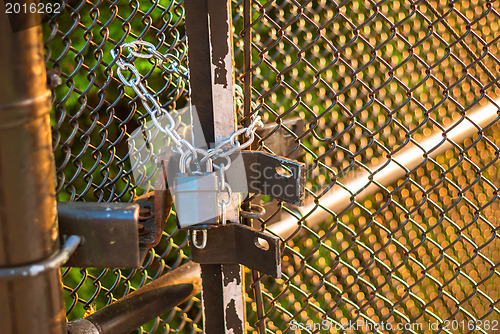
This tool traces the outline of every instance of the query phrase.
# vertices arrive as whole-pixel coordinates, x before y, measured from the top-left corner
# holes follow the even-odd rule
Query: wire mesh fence
[[[436,333],[493,333],[500,325],[500,269],[499,199],[499,125],[495,101],[500,91],[498,49],[500,9],[495,1],[330,1],[251,1],[251,26],[243,27],[243,2],[234,2],[235,54],[238,84],[244,76],[243,53],[252,54],[252,112],[262,115],[268,128],[255,148],[278,153],[307,163],[307,205],[302,209],[254,195],[251,202],[267,206],[267,215],[259,221],[261,228],[276,232],[273,226],[279,219],[293,221],[284,237],[283,276],[279,281],[262,275],[255,281],[247,276],[247,316],[251,332],[264,322],[269,333],[301,332],[316,333],[326,330],[343,332]],[[44,24],[48,70],[62,77],[63,84],[54,88],[53,130],[60,201],[129,201],[145,192],[132,177],[126,138],[137,128],[145,125],[147,113],[142,110],[134,93],[117,80],[110,50],[118,44],[138,39],[147,40],[186,64],[186,49],[183,1],[103,1],[66,1],[63,11]],[[63,273],[68,319],[78,318],[117,299],[189,260],[186,233],[177,229],[171,216],[160,245],[150,251],[141,270],[64,268]],[[165,109],[172,111],[186,106],[188,99],[187,85],[182,78],[162,71],[152,62],[137,63]],[[196,297],[140,329],[139,333],[201,332],[200,300]],[[286,136],[293,144],[283,148],[273,144]],[[242,33],[252,32],[251,46],[243,43]],[[255,300],[263,298],[263,309],[258,311]],[[241,124],[249,118],[240,110]],[[481,109],[490,104],[495,105],[494,111]],[[154,171],[143,178],[153,179]],[[348,327],[354,323],[365,327]]]
[[[416,1],[347,1],[340,3],[329,1],[252,1],[253,98],[258,104],[256,111],[267,114],[267,123],[275,122],[277,129],[287,118],[298,117],[307,121],[300,134],[290,133],[301,145],[294,148],[308,165],[308,195],[315,205],[299,219],[293,235],[287,239],[284,255],[284,279],[276,281],[262,277],[264,305],[263,319],[271,332],[294,332],[301,325],[304,332],[346,328],[348,332],[371,332],[377,328],[383,332],[490,332],[499,319],[498,224],[498,125],[496,114],[485,124],[474,124],[470,117],[474,108],[493,102],[498,95],[498,3],[484,1],[464,2]],[[396,163],[403,177],[384,183],[376,181],[399,152],[415,145],[424,157],[417,166],[406,168],[404,158]],[[339,186],[347,188],[350,195],[337,211],[322,204]],[[446,137],[459,124],[477,126],[476,135],[457,141]],[[316,226],[308,223],[315,212],[325,210],[329,217]],[[418,144],[436,132],[442,138],[430,148]],[[366,183],[353,190],[347,184],[367,173]],[[431,153],[448,142],[451,148],[433,158]],[[378,189],[369,196],[363,196],[362,189],[371,185]],[[407,324],[401,329],[391,328],[390,324]],[[364,324],[364,328],[348,327],[351,323]],[[477,327],[462,324],[477,323]]]

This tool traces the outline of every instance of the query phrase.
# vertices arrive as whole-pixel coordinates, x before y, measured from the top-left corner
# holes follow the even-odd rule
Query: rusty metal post
[[[68,323],[68,334],[122,334],[129,333],[134,330],[185,301],[191,297],[200,293],[201,288],[200,269],[200,265],[192,262],[188,262],[120,299],[83,319],[76,319]]]
[[[40,25],[13,33],[8,18],[1,5],[0,18],[0,268],[8,268],[37,263],[45,259],[59,249],[58,239],[55,191],[56,186],[49,117],[50,103],[50,94],[46,86],[46,75],[41,30]],[[60,269],[56,268],[35,276],[0,280],[0,333],[5,334],[36,333],[41,334],[66,334],[65,314],[60,273]],[[38,19],[33,15],[27,19]]]
[[[206,143],[218,143],[225,138],[229,137],[236,129],[236,115],[234,105],[234,73],[232,39],[231,0],[185,0],[186,14],[186,32],[188,40],[188,53],[190,80],[191,103],[196,108],[204,134]],[[227,333],[240,334],[245,333],[245,316],[243,282],[241,266],[237,264],[201,264],[204,329],[205,334],[220,334]],[[228,206],[227,219],[231,222],[239,223],[238,212],[239,202],[236,198],[232,204]]]

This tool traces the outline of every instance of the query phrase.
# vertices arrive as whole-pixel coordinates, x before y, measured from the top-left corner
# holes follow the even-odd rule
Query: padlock
[[[197,171],[193,174],[186,173],[186,160],[184,155],[180,162],[180,171],[176,176],[174,183],[174,200],[178,222],[180,228],[198,228],[216,224],[218,223],[219,211],[218,199],[219,189],[219,181],[217,173],[214,173],[212,163],[210,159],[207,160],[206,172]]]

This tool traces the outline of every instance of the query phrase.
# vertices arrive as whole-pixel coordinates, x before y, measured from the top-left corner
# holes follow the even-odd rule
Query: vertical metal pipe
[[[251,65],[252,63],[252,28],[251,24],[252,10],[251,0],[243,0],[243,27],[244,57],[244,72],[243,76],[244,94],[244,108],[245,126],[248,126],[251,122],[250,116],[253,112],[251,105],[252,91],[251,93],[252,81]],[[252,286],[254,293],[254,300],[256,308],[258,321],[257,322],[257,327],[259,334],[266,334],[266,325],[264,317],[264,313],[261,283],[258,271],[251,269]],[[248,221],[249,225],[252,223]]]
[[[5,268],[33,263],[49,257],[59,247],[56,214],[55,185],[55,171],[53,157],[49,116],[50,106],[50,93],[46,87],[46,78],[41,28],[37,26],[16,32],[12,31],[9,19],[3,10],[0,13],[0,267]],[[40,334],[61,334],[66,332],[64,305],[62,294],[62,288],[59,268],[31,277],[0,280],[0,333],[5,334],[35,333]],[[34,14],[27,19],[36,19]]]

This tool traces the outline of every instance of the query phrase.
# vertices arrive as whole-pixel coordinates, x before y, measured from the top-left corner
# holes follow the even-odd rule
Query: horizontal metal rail
[[[155,318],[201,292],[201,275],[200,264],[189,262],[136,290],[115,302],[86,317],[87,318],[71,320],[68,324],[68,334],[115,334],[128,333],[136,329]]]
[[[445,131],[436,131],[419,142],[411,141],[406,144],[406,148],[377,164],[368,165],[366,169],[358,172],[355,178],[347,177],[342,179],[329,190],[326,194],[321,197],[321,203],[310,202],[299,210],[302,217],[299,221],[296,216],[290,214],[278,222],[269,226],[269,230],[283,238],[287,238],[298,228],[300,223],[304,223],[309,227],[316,225],[331,217],[331,212],[339,213],[346,208],[355,200],[359,201],[381,190],[381,187],[386,187],[404,177],[412,170],[422,165],[427,159],[435,157],[449,149],[455,147],[474,135],[479,133],[486,127],[499,118],[499,109],[495,104],[500,105],[500,98],[494,102],[478,109],[462,119],[448,127]],[[318,207],[327,209],[318,209]]]
[[[58,269],[65,264],[80,244],[82,239],[80,236],[72,235],[68,237],[68,238],[61,248],[62,249],[56,251],[53,255],[41,261],[21,266],[6,268],[0,268],[0,279],[10,279],[36,276],[51,270]]]

